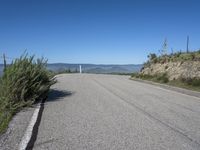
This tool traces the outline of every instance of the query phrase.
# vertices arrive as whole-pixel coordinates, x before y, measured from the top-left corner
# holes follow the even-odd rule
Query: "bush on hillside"
[[[152,64],[159,63],[163,64],[169,62],[176,62],[180,61],[178,62],[185,61],[200,61],[200,50],[196,51],[192,51],[188,53],[184,52],[178,52],[167,55],[167,54],[159,56],[158,56],[155,54],[154,53],[150,53],[147,57],[148,57],[148,61],[145,63],[145,67],[149,67]]]
[[[163,73],[155,75],[155,79],[159,82],[164,83],[170,82],[169,81],[167,74],[168,73]]]
[[[165,73],[163,73],[152,75],[145,74],[133,73],[131,77],[134,78],[138,78],[146,80],[150,80],[162,83],[168,83],[169,82],[168,75]]]
[[[151,53],[146,57],[148,57],[150,61],[158,57],[157,56],[155,53]]]
[[[196,86],[200,86],[200,78],[185,78],[181,77],[180,80],[182,82],[188,84],[186,85]]]

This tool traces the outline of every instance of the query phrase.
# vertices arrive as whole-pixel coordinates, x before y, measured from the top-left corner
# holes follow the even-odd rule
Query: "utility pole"
[[[6,69],[6,60],[5,53],[3,53],[4,66],[4,72]]]
[[[161,55],[166,55],[167,53],[168,43],[167,42],[167,38],[165,38],[162,48]]]
[[[187,36],[187,54],[189,51],[189,36]]]

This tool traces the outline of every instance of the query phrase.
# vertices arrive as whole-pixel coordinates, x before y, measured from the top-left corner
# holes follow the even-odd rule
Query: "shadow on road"
[[[51,102],[55,101],[60,100],[65,97],[70,96],[75,93],[73,92],[67,91],[63,91],[55,89],[51,89],[49,92],[47,99],[43,99],[41,103],[40,104],[40,108],[36,122],[33,128],[33,130],[31,138],[26,148],[28,150],[32,150],[34,146],[35,142],[37,138],[39,126],[42,118],[43,111],[45,107],[45,103],[47,102]]]
[[[51,102],[55,101],[60,100],[65,97],[71,96],[75,93],[74,92],[68,91],[59,90],[55,89],[51,89],[49,92],[48,97],[46,101],[47,102]]]

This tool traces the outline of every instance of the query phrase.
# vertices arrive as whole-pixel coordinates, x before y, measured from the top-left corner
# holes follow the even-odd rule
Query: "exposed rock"
[[[182,77],[183,78],[200,78],[200,61],[186,61],[184,62],[170,62],[162,64],[158,63],[154,64],[152,64],[148,67],[144,68],[141,72],[143,74],[153,75],[163,73],[167,73],[169,77],[169,80],[172,80],[177,79]]]

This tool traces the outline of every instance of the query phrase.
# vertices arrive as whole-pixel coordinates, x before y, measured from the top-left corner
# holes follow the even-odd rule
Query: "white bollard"
[[[80,67],[79,71],[80,69],[80,75],[82,73],[82,69],[80,64],[79,69]]]

